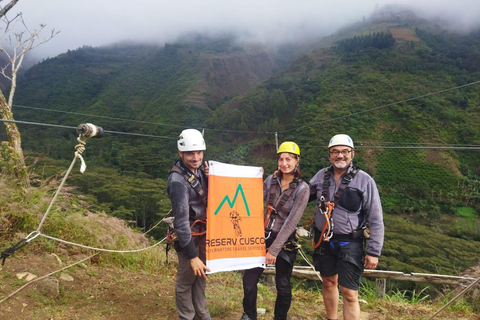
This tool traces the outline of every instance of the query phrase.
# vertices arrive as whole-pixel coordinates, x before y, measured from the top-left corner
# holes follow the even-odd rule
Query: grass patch
[[[460,207],[456,209],[456,215],[459,217],[470,219],[475,219],[477,216],[476,210],[470,207]]]

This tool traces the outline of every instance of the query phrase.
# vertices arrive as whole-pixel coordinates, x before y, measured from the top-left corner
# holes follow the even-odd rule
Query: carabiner
[[[27,243],[34,239],[40,235],[40,231],[36,230],[37,231],[34,231],[28,234],[26,238],[25,237],[25,242],[27,242]]]

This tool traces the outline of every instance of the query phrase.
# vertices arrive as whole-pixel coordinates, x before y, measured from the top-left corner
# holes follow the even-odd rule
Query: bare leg
[[[337,285],[338,275],[335,275],[330,277],[323,277],[322,275],[323,285],[322,293],[327,316],[327,318],[332,319],[338,319],[338,308],[339,294]]]
[[[344,320],[359,320],[360,318],[360,307],[358,299],[358,291],[356,290],[349,289],[342,286],[340,286],[340,288],[343,298],[344,305],[343,308],[343,312]]]

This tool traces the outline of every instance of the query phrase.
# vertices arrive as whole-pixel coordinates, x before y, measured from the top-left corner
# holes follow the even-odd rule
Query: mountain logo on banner
[[[233,200],[231,201],[228,195],[226,195],[217,208],[214,213],[216,216],[226,202],[228,202],[229,207],[231,208],[235,205],[238,195],[241,194],[245,207],[246,208],[247,216],[250,216],[250,212],[246,198],[241,184],[238,184]],[[230,216],[232,216],[232,212],[231,211]]]

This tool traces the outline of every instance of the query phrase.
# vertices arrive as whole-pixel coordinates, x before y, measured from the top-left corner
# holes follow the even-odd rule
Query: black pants
[[[274,320],[286,320],[288,311],[290,307],[292,297],[290,280],[293,268],[294,266],[278,255],[275,265],[276,273],[275,281],[276,279],[277,298],[275,303]],[[243,277],[243,285],[244,293],[243,304],[244,312],[252,319],[257,319],[257,286],[260,277],[264,270],[263,268],[252,268],[254,269],[245,270]],[[289,255],[293,254],[289,251]]]

